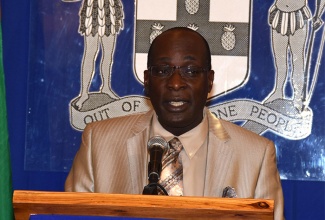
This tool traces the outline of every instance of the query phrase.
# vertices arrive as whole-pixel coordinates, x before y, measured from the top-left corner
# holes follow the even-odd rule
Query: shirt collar
[[[190,159],[195,155],[198,150],[204,143],[207,137],[208,131],[208,122],[207,117],[205,113],[205,111],[203,111],[203,119],[199,125],[187,132],[179,136],[178,137],[181,142],[182,143],[184,148],[187,155]],[[162,136],[166,141],[170,141],[175,136],[163,128],[161,124],[159,122],[156,113],[154,113],[154,115],[152,123],[152,134]]]

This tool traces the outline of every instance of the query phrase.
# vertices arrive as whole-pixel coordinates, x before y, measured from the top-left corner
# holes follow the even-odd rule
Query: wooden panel
[[[81,193],[59,192],[23,191],[14,191],[13,203],[16,220],[28,220],[31,214],[54,214],[77,215],[114,216],[141,217],[183,219],[193,219],[197,218],[202,219],[222,219],[226,220],[231,219],[273,219],[273,214],[274,204],[273,200],[255,199],[214,198],[200,197],[183,197],[161,196],[139,195],[106,194],[96,193]]]

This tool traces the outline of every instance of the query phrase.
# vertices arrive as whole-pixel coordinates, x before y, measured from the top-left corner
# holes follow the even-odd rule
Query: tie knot
[[[175,150],[175,151],[179,153],[182,149],[183,147],[182,143],[180,141],[177,137],[175,137],[169,141],[169,144],[171,148]]]

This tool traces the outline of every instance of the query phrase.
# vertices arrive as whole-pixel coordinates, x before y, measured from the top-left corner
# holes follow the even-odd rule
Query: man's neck
[[[191,130],[197,126],[202,122],[203,116],[199,120],[194,123],[190,124],[189,126],[181,127],[170,127],[162,125],[162,127],[175,136],[179,136]],[[159,122],[159,119],[158,120]]]

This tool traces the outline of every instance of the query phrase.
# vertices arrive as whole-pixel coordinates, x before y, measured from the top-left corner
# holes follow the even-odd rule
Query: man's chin
[[[170,125],[168,126],[177,127],[181,126],[181,127],[185,125],[187,120],[184,117],[184,113],[164,113],[161,118],[164,123]]]
[[[186,130],[190,127],[192,127],[195,122],[186,118],[180,117],[171,117],[167,118],[163,118],[163,120],[159,120],[159,121],[163,127],[167,128],[178,129],[182,130],[182,129]]]

